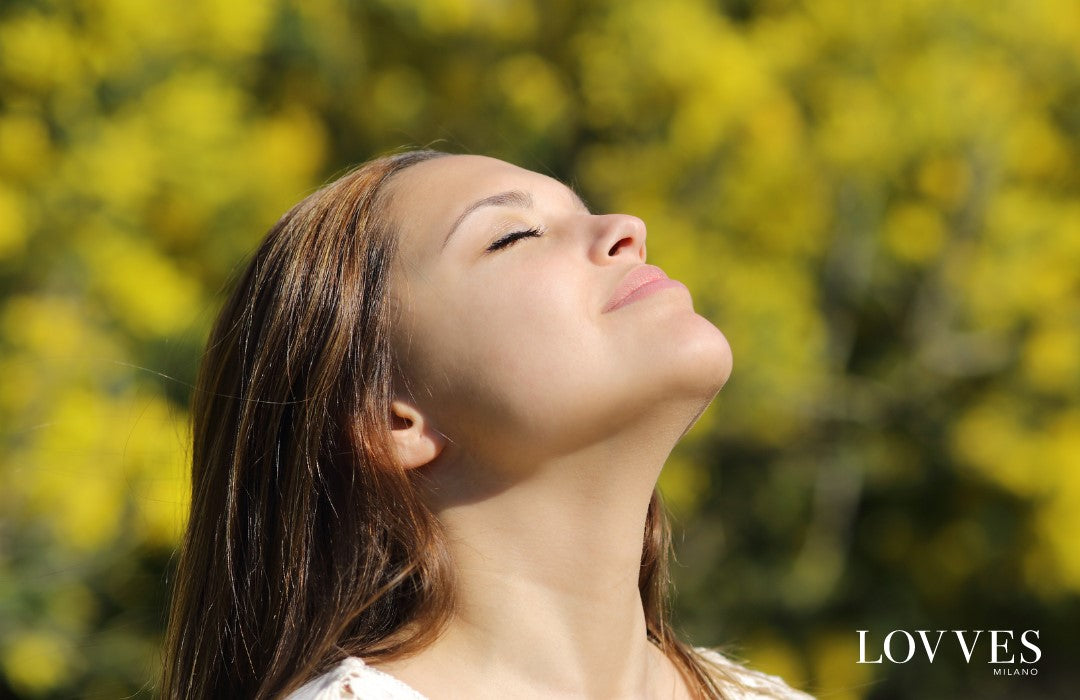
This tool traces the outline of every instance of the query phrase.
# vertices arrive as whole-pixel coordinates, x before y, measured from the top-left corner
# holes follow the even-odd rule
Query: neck
[[[481,497],[469,497],[482,474],[492,474],[491,468],[460,457],[434,471],[436,511],[446,530],[455,561],[457,608],[446,634],[431,649],[431,657],[476,669],[489,688],[494,678],[506,688],[534,688],[538,695],[571,695],[579,697],[670,697],[676,684],[672,668],[647,639],[645,616],[638,584],[647,511],[657,477],[674,444],[685,429],[685,415],[662,430],[632,430],[574,452],[530,465],[526,476],[493,490],[488,483]]]

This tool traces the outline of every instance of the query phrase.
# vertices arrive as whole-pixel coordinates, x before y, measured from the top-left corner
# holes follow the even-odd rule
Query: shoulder
[[[340,662],[330,670],[310,681],[289,695],[285,700],[427,700],[424,696],[398,679],[367,664],[357,657],[348,657]]]
[[[718,651],[702,647],[695,647],[694,651],[701,657],[722,671],[723,680],[733,687],[725,687],[725,696],[734,700],[813,700],[812,696],[791,687],[779,677],[748,668]]]

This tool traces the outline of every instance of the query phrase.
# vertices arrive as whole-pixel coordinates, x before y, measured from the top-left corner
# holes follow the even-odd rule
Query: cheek
[[[545,274],[538,269],[500,285],[486,285],[474,289],[473,302],[454,314],[454,326],[459,329],[457,349],[463,362],[476,366],[492,381],[499,381],[500,391],[511,401],[516,394],[525,393],[533,397],[542,396],[547,388],[582,369],[599,350],[600,340],[594,320],[590,314],[583,284],[569,275]]]
[[[478,422],[511,430],[520,425],[537,426],[550,420],[549,416],[566,411],[568,402],[587,384],[596,379],[595,370],[603,361],[603,339],[595,322],[587,285],[570,271],[538,266],[505,278],[475,278],[451,295],[429,299],[414,331],[412,374],[428,384],[429,394],[446,422]]]

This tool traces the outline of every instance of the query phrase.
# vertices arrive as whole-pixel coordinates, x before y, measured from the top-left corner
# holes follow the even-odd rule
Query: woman
[[[306,198],[283,217],[267,236],[220,315],[203,358],[194,400],[193,491],[191,514],[176,577],[162,687],[167,697],[425,698],[591,697],[803,697],[780,682],[678,641],[666,622],[667,531],[654,486],[666,456],[723,385],[732,369],[728,341],[709,321],[694,313],[687,289],[645,262],[645,226],[632,215],[593,215],[570,189],[547,177],[493,159],[417,150],[372,161]]]

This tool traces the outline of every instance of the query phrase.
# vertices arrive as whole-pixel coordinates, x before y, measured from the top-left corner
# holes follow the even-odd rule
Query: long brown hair
[[[277,697],[347,656],[388,661],[421,649],[437,636],[453,613],[453,569],[438,520],[423,503],[409,470],[396,469],[388,443],[393,360],[389,340],[388,278],[398,239],[384,213],[385,184],[396,172],[444,153],[422,149],[374,159],[307,197],[278,220],[254,255],[216,321],[201,363],[193,399],[192,505],[175,575],[164,656],[162,695],[168,698]],[[700,697],[722,697],[715,670],[673,633],[669,624],[668,523],[656,492],[648,510],[639,583],[650,637],[674,662]]]

